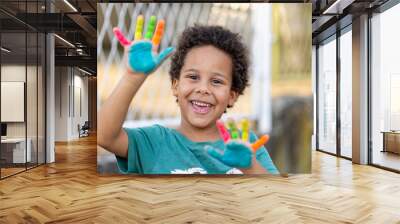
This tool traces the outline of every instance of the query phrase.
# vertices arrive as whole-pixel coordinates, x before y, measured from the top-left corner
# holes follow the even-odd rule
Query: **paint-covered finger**
[[[229,141],[230,137],[230,135],[228,131],[226,129],[224,123],[218,120],[217,122],[216,120],[216,125],[220,134],[220,135],[222,138],[224,142],[225,142]]]
[[[131,44],[131,41],[127,40],[121,31],[118,27],[115,27],[113,30],[115,36],[123,47],[127,46]]]
[[[156,29],[154,34],[153,37],[152,41],[154,46],[159,46],[160,43],[164,32],[165,21],[163,20],[159,20],[161,21],[158,21]]]
[[[253,152],[256,152],[258,148],[259,149],[262,146],[267,143],[269,139],[269,135],[264,135],[254,143],[251,146],[253,150]]]
[[[145,39],[151,40],[152,37],[155,29],[156,23],[156,16],[152,16],[151,15],[150,20],[148,24],[147,29],[145,36]]]
[[[231,134],[231,138],[234,139],[238,139],[239,137],[239,132],[233,119],[229,119],[228,122],[228,126]]]
[[[165,49],[159,54],[159,55],[157,59],[157,64],[160,64],[173,53],[174,49],[173,47],[169,47]]]
[[[134,40],[140,40],[142,37],[144,23],[144,19],[143,15],[139,15],[137,18],[137,20],[136,24]]]
[[[247,119],[243,119],[241,123],[242,135],[242,141],[243,141],[247,142],[249,138],[249,120]]]

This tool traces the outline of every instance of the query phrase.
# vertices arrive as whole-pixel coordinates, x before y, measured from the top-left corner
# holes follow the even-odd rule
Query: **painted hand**
[[[156,27],[156,17],[152,15],[143,40],[142,35],[144,20],[142,14],[136,18],[137,20],[134,41],[128,41],[117,26],[113,29],[115,36],[119,41],[122,46],[124,46],[127,53],[127,63],[130,70],[136,73],[150,74],[159,67],[166,58],[171,55],[174,49],[173,47],[169,47],[165,49],[159,54],[157,54],[159,45],[163,35],[165,22],[163,20],[159,20]]]
[[[262,146],[269,140],[269,136],[265,135],[252,144],[249,143],[249,122],[246,120],[242,121],[242,126],[241,135],[234,122],[232,120],[228,122],[229,132],[226,130],[225,125],[221,121],[217,121],[217,126],[221,136],[222,137],[226,147],[225,151],[219,150],[214,148],[210,146],[207,146],[207,151],[209,155],[217,159],[227,165],[232,167],[243,168],[250,168],[252,165],[253,154]]]

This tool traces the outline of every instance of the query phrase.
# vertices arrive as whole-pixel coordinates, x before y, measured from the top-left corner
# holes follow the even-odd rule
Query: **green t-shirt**
[[[137,128],[126,128],[125,130],[128,136],[128,154],[127,158],[116,156],[119,169],[123,173],[158,174],[241,174],[240,170],[226,165],[209,155],[204,148],[207,144],[221,150],[225,150],[225,146],[222,140],[203,142],[194,142],[190,140],[176,130],[158,125],[154,125],[149,127]],[[280,174],[265,148],[265,146],[256,151],[257,160],[269,173],[276,174]],[[250,142],[254,142],[257,138],[254,133],[250,133]]]

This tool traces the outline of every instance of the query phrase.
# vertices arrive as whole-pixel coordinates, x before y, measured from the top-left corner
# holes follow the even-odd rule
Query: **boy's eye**
[[[192,74],[190,74],[185,77],[188,77],[190,79],[197,80],[198,79],[198,75]]]
[[[214,84],[223,84],[223,81],[218,79],[213,79],[212,82]]]

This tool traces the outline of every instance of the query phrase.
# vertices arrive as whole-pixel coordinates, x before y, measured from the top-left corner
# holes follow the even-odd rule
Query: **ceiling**
[[[313,45],[328,37],[335,33],[338,29],[342,29],[352,23],[352,18],[366,12],[371,12],[378,8],[389,0],[312,0],[312,31]]]
[[[37,33],[50,32],[57,34],[55,41],[55,59],[56,66],[77,66],[96,75],[97,62],[96,55],[96,42],[97,25],[96,0],[36,0],[32,1],[20,0],[0,0],[0,24],[2,32],[2,46],[6,46],[11,52],[7,54],[8,60],[17,62],[18,58],[25,59],[25,54],[28,58],[32,58],[37,50],[43,47],[42,43],[37,44],[33,39]],[[25,43],[25,35],[20,35],[21,31],[23,33],[27,32],[27,46]],[[31,32],[35,33],[35,35],[29,33]],[[25,44],[27,47],[25,53]]]
[[[19,0],[0,0],[0,23],[3,34],[2,40],[3,46],[7,41],[9,48],[16,52],[10,56],[20,57],[35,51],[37,43],[32,40],[33,36],[27,35],[28,49],[23,53],[23,48],[25,45],[25,40],[18,37],[17,33],[34,31],[45,32],[55,32],[60,38],[55,38],[55,43],[56,65],[78,66],[96,74],[97,61],[96,48],[97,40],[96,36],[97,32],[97,23],[96,0],[37,0],[33,1]],[[389,0],[275,0],[263,1],[264,2],[271,2],[312,3],[312,35],[314,44],[336,32],[336,29],[346,26],[351,23],[352,17],[364,12],[375,9]],[[52,13],[48,13],[51,9]]]

